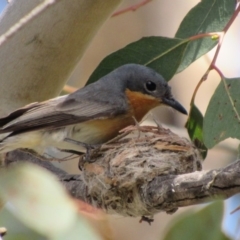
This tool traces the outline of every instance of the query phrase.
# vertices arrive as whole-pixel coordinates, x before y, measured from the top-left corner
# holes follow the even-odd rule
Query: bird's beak
[[[185,108],[177,101],[173,98],[167,99],[168,98],[163,98],[165,99],[162,99],[164,104],[169,106],[182,113],[186,115],[188,114]]]

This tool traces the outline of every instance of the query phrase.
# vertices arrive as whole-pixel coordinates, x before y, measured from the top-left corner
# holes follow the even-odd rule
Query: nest
[[[94,150],[91,154],[92,163],[82,161],[82,174],[88,188],[89,199],[91,203],[97,207],[105,208],[108,213],[117,213],[121,211],[121,215],[132,216],[148,215],[148,207],[140,190],[156,177],[158,176],[183,174],[201,170],[201,158],[199,152],[196,148],[190,141],[175,134],[168,129],[147,126],[133,127],[126,129],[124,133],[106,144],[102,145],[100,149]]]

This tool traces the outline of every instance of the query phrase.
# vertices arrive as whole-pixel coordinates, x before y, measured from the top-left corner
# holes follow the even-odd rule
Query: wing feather
[[[114,93],[106,93],[106,97],[103,96],[103,93],[99,94],[99,90],[98,92],[95,86],[89,89],[85,88],[81,89],[76,92],[69,95],[56,98],[40,103],[36,103],[28,105],[11,113],[7,117],[0,119],[0,133],[11,132],[11,135],[34,130],[45,129],[53,129],[90,120],[107,118],[127,112],[127,104],[125,98],[120,94],[116,100]]]

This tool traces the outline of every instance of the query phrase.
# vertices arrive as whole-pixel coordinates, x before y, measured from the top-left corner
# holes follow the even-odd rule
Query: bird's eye
[[[146,86],[147,90],[151,91],[155,91],[156,89],[156,84],[154,82],[150,81],[149,80],[146,84]]]

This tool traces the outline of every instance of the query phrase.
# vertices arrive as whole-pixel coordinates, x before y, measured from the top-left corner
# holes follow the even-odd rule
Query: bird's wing
[[[16,134],[41,129],[55,129],[60,127],[95,119],[102,119],[111,117],[127,112],[127,104],[124,97],[119,96],[117,100],[110,93],[104,97],[99,91],[96,91],[92,94],[82,89],[81,91],[65,96],[60,97],[40,103],[34,103],[10,113],[7,117],[0,119],[0,133],[5,133],[10,132],[15,135]]]

